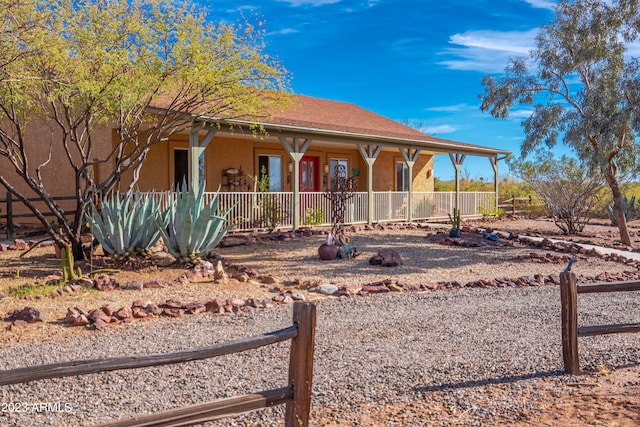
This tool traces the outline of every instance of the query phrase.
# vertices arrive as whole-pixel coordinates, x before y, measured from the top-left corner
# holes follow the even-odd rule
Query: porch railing
[[[291,228],[293,224],[293,192],[221,192],[220,197],[220,208],[229,211],[229,221],[235,231],[270,228]],[[455,205],[455,192],[415,192],[412,196],[412,216],[413,220],[445,219]],[[373,222],[389,222],[408,221],[408,192],[373,192],[374,209]],[[331,225],[331,202],[321,193],[300,193],[300,214],[302,225]],[[495,204],[495,194],[491,192],[460,192],[460,208],[462,217],[480,216],[484,208],[490,211]],[[367,222],[368,196],[366,192],[357,192],[347,203],[345,215],[345,224],[361,224]],[[214,193],[207,193],[207,197],[213,197]]]

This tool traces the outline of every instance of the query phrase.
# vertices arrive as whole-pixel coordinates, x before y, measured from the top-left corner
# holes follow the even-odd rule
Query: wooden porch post
[[[216,134],[217,129],[211,128],[202,123],[192,126],[189,139],[189,148],[188,171],[190,182],[190,186],[194,189],[196,193],[199,191],[200,181],[200,159],[208,145]],[[202,129],[208,131],[203,140],[200,142],[199,133]],[[176,188],[181,183],[175,183]]]
[[[466,154],[455,153],[449,153],[450,159],[455,169],[455,208],[459,210],[460,200],[460,168],[464,161]]]
[[[408,189],[408,213],[407,218],[408,222],[412,222],[413,218],[413,214],[412,210],[413,206],[412,202],[413,188],[413,174],[412,170],[416,160],[420,153],[420,149],[405,148],[401,148],[400,151],[408,167],[409,176]]]
[[[494,157],[489,157],[490,162],[492,166],[494,173],[494,181],[495,203],[495,212],[497,213],[498,208],[499,204],[499,195],[498,168],[498,164],[499,160],[497,156],[492,156]]]
[[[367,195],[368,207],[367,218],[368,224],[372,224],[374,220],[374,211],[373,188],[373,165],[382,148],[381,146],[358,144],[358,148],[367,165]]]
[[[300,188],[299,180],[300,162],[304,154],[311,144],[312,140],[307,138],[301,141],[299,137],[292,137],[292,145],[285,136],[279,136],[280,141],[283,146],[291,157],[293,165],[292,190],[293,188],[293,230],[299,229],[301,220],[300,207]]]

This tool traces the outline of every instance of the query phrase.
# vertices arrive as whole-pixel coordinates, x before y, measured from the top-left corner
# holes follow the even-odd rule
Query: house
[[[464,193],[448,194],[446,200],[434,193],[434,154],[448,154],[457,172],[467,155],[488,157],[497,183],[498,162],[508,151],[432,137],[414,129],[352,104],[292,94],[291,106],[259,124],[266,133],[257,135],[247,129],[255,122],[238,120],[221,121],[214,117],[197,117],[190,135],[172,138],[165,145],[154,147],[141,171],[139,183],[141,190],[167,189],[185,179],[196,186],[206,177],[207,191],[214,191],[220,186],[222,193],[248,193],[256,190],[256,180],[267,174],[271,192],[289,196],[291,200],[283,199],[282,205],[292,212],[287,224],[295,228],[303,225],[305,208],[322,206],[321,193],[331,188],[338,166],[343,166],[349,176],[359,176],[356,196],[353,202],[352,222],[372,222],[445,216],[456,206],[462,207],[464,215],[478,214],[478,208],[496,206],[498,188],[492,193],[475,194],[467,201]],[[430,206],[427,212],[418,210],[419,203]],[[327,222],[329,207],[322,208]],[[243,199],[235,198],[236,204]]]
[[[163,191],[172,189],[184,180],[197,187],[206,181],[206,191],[214,192],[220,187],[222,206],[232,207],[231,219],[237,229],[251,229],[258,225],[257,215],[264,215],[264,200],[256,191],[257,181],[267,176],[270,202],[280,210],[279,226],[297,228],[305,223],[307,210],[322,212],[323,223],[330,223],[330,202],[321,194],[331,188],[337,170],[342,170],[349,176],[357,176],[357,188],[349,207],[347,222],[372,223],[382,221],[404,221],[445,216],[456,206],[461,208],[463,216],[478,214],[481,207],[490,208],[497,202],[498,162],[507,151],[432,137],[414,129],[352,104],[292,94],[289,107],[257,123],[263,131],[255,133],[255,121],[222,119],[203,116],[194,117],[191,133],[176,134],[151,148],[139,173],[138,187],[143,191]],[[435,193],[433,167],[436,154],[448,154],[457,172],[467,155],[487,157],[494,171],[496,186],[492,193]],[[107,128],[96,131],[93,141],[103,156],[116,141],[114,132]],[[58,195],[68,195],[63,171],[51,167],[45,174],[59,174],[59,189],[52,192]],[[33,122],[33,133],[45,135],[51,132],[45,122]],[[108,169],[108,165],[101,165],[93,170],[96,182]],[[42,162],[46,162],[47,154],[41,153]]]

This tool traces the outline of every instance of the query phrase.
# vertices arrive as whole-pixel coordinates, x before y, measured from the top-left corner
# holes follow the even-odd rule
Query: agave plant
[[[160,211],[160,200],[150,196],[144,197],[139,191],[134,194],[130,193],[122,195],[118,193],[113,194],[100,203],[100,208],[92,201],[86,217],[94,235],[103,248],[105,253],[116,258],[126,258],[135,253],[148,254],[149,250],[159,239],[161,235],[157,224],[166,224],[166,219]]]
[[[217,246],[228,230],[226,226],[228,211],[221,214],[218,212],[219,190],[209,202],[205,204],[204,199],[204,184],[197,193],[193,189],[183,190],[176,193],[176,198],[170,203],[166,213],[167,223],[165,227],[159,220],[158,223],[163,239],[169,253],[181,262],[193,262],[205,255]]]
[[[623,200],[623,210],[626,221],[628,221],[634,218],[637,212],[635,204],[636,199],[633,195],[630,200],[625,194]],[[608,215],[612,225],[615,226],[617,225],[617,219],[613,203],[611,203],[606,206]]]

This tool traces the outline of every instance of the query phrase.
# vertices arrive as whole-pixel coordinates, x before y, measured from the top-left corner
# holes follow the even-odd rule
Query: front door
[[[319,181],[319,157],[305,156],[300,160],[300,186],[299,190],[302,192],[318,192],[320,188]]]

